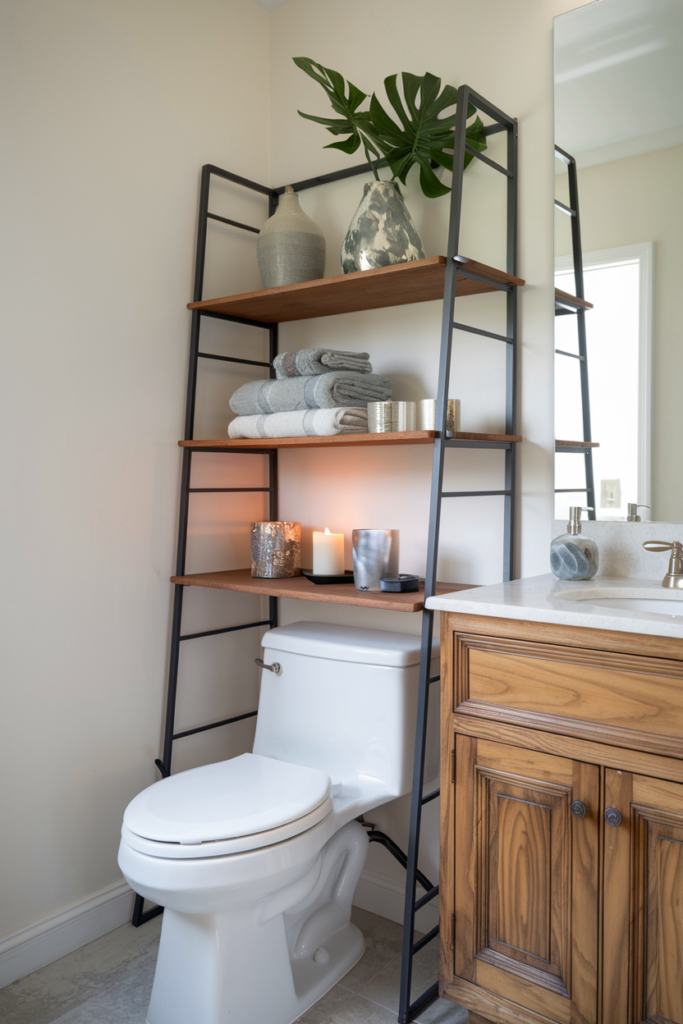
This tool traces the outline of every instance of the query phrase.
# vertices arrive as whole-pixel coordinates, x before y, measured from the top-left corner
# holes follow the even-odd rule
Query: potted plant
[[[298,111],[300,116],[323,125],[332,135],[348,137],[327,145],[352,155],[362,146],[376,181],[365,185],[364,196],[350,224],[341,251],[342,270],[346,273],[426,258],[422,242],[400,193],[399,181],[405,185],[408,173],[415,164],[419,165],[419,182],[425,197],[436,198],[451,191],[434,172],[440,166],[452,171],[456,113],[438,116],[457,104],[457,89],[449,85],[441,86],[441,79],[428,73],[418,76],[403,71],[401,76],[403,99],[399,91],[397,74],[384,79],[385,92],[398,120],[388,114],[374,92],[367,110],[360,109],[368,95],[334,71],[308,58],[294,58],[295,64],[323,87],[338,118],[320,117]],[[466,133],[468,145],[481,152],[486,149],[484,126],[473,105],[469,103]],[[391,172],[391,180],[380,180],[379,169],[387,165]],[[468,166],[473,157],[466,152],[464,166]]]

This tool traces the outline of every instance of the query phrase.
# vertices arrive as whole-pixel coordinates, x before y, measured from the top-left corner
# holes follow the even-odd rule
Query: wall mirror
[[[554,19],[555,97],[555,262],[556,282],[555,353],[555,517],[565,518],[570,505],[594,506],[589,518],[626,521],[629,504],[639,504],[642,520],[683,522],[683,115],[683,0],[599,0]]]

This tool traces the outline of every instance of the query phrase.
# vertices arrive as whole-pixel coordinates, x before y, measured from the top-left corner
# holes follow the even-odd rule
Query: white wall
[[[170,598],[169,576],[174,560],[179,464],[187,358],[199,171],[209,161],[263,181],[268,177],[268,14],[247,0],[57,0],[5,0],[0,15],[0,100],[3,112],[2,235],[3,437],[2,630],[0,937],[120,881],[116,856],[122,812],[131,797],[156,779],[167,659]]]
[[[683,518],[683,477],[671,468],[679,464],[682,420],[679,383],[683,374],[683,348],[680,343],[680,282],[683,271],[683,202],[680,195],[680,183],[683,176],[683,146],[677,146],[578,170],[578,179],[583,251],[590,252],[644,242],[655,242],[653,313],[652,456],[652,520],[675,523]],[[557,213],[557,255],[571,254],[570,218]],[[567,173],[557,176],[558,198],[566,197]]]
[[[3,270],[5,459],[4,606],[6,700],[2,714],[3,850],[0,934],[8,934],[117,881],[116,849],[122,811],[130,797],[155,779],[163,713],[179,466],[176,438],[181,437],[198,174],[206,161],[267,182],[270,139],[272,184],[340,166],[346,157],[323,149],[325,132],[299,118],[295,108],[326,113],[323,93],[290,63],[292,55],[311,55],[370,89],[395,70],[431,71],[456,85],[466,81],[520,120],[520,273],[528,281],[521,297],[521,573],[545,572],[552,511],[552,16],[575,5],[575,0],[432,0],[418,8],[407,0],[291,0],[268,15],[247,0],[161,2],[7,0],[2,17],[0,71],[8,147],[2,196],[7,257]],[[311,526],[397,525],[403,533],[403,571],[423,568],[429,460],[427,449],[284,454],[281,513]],[[399,398],[429,395],[434,378],[438,306],[432,304],[290,326],[282,331],[282,348],[317,343],[369,346],[378,369],[394,374]],[[183,647],[178,727],[250,708],[256,698],[252,659],[258,638],[223,637]],[[445,521],[443,576],[483,583],[500,578],[500,506],[466,501]],[[188,571],[247,564],[245,524],[263,508],[208,497],[194,499]],[[502,372],[497,342],[464,343],[454,371],[454,392],[463,398],[463,426],[499,426]],[[259,286],[252,242],[212,229],[207,296]],[[500,264],[502,239],[492,229],[502,197],[487,190],[479,165],[468,172],[468,206],[462,252]],[[207,591],[189,591],[185,629],[211,629],[259,614],[258,600]],[[359,196],[359,181],[306,195],[303,204],[329,234],[329,270]],[[198,436],[223,436],[229,417],[225,396],[246,377],[213,366],[201,377]],[[250,724],[178,743],[176,768],[227,757],[249,747]],[[418,631],[420,616],[361,615],[355,610],[283,602],[282,620],[316,617]],[[459,486],[484,486],[500,479],[499,453],[452,452]],[[411,184],[407,198],[431,254],[443,250],[445,203],[423,201]],[[260,350],[249,331],[211,326],[205,343],[236,354]],[[500,298],[469,299],[466,314],[478,323],[500,324]],[[208,455],[198,460],[196,484],[215,485],[232,470],[225,458],[218,471]],[[377,815],[400,842],[405,839],[406,801]],[[431,821],[423,866],[435,872],[436,811],[427,809]],[[262,480],[259,457],[236,462],[243,480]],[[376,849],[370,865],[400,882],[400,870]],[[230,188],[216,189],[216,212],[235,210]],[[262,205],[239,201],[245,220],[265,217]]]

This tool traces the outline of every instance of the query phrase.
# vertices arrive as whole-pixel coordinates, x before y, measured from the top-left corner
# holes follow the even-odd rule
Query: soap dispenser
[[[581,511],[591,511],[591,509],[572,506],[569,510],[570,519],[567,528],[569,532],[554,539],[550,547],[550,560],[552,573],[562,580],[590,580],[597,572],[599,561],[597,544],[590,538],[581,535]]]

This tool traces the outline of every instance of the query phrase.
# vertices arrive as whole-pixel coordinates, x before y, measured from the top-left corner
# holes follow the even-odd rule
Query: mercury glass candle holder
[[[293,577],[301,575],[301,524],[297,522],[281,522],[255,522],[251,524],[251,577],[276,579]]]

